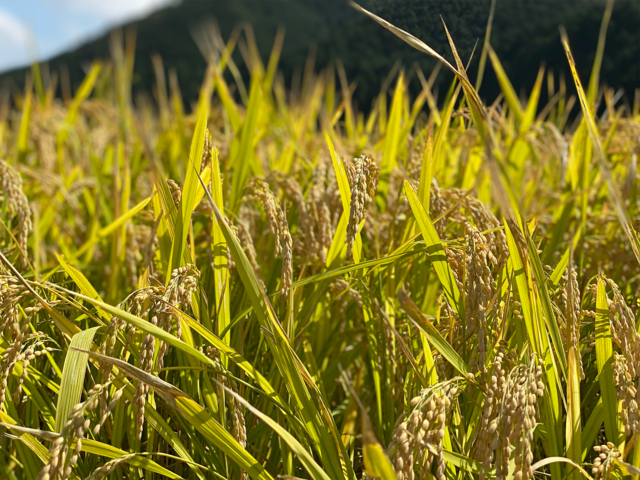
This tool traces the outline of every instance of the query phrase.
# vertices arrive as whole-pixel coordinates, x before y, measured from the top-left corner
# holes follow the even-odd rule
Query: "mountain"
[[[354,97],[365,111],[396,61],[400,60],[407,70],[417,61],[427,76],[436,64],[429,57],[413,49],[375,23],[350,7],[345,0],[185,0],[180,4],[162,9],[141,20],[129,23],[123,28],[136,31],[136,58],[134,74],[134,91],[150,91],[155,81],[150,55],[161,54],[166,69],[175,68],[183,95],[188,103],[195,99],[204,74],[205,63],[191,33],[208,19],[216,19],[225,41],[235,26],[245,22],[252,25],[261,55],[266,62],[279,26],[286,30],[280,66],[288,87],[299,75],[312,48],[316,53],[316,69],[340,58],[350,80],[356,80],[358,85]],[[525,92],[532,87],[539,65],[544,63],[558,75],[561,71],[569,78],[567,62],[560,43],[558,25],[566,27],[581,76],[586,84],[595,53],[600,25],[605,6],[604,0],[497,0],[491,42],[517,92]],[[452,58],[440,17],[445,21],[462,58],[469,58],[477,40],[478,46],[469,70],[470,77],[474,79],[490,7],[490,0],[362,0],[362,5],[394,24],[414,34],[448,58]],[[604,83],[625,90],[627,98],[633,99],[634,89],[640,87],[640,3],[636,0],[617,0],[610,23],[601,78]],[[48,61],[49,69],[55,71],[66,65],[74,89],[84,77],[83,67],[94,58],[109,58],[109,34],[105,35]],[[481,92],[486,101],[492,101],[500,91],[489,66]],[[0,74],[0,84],[24,85],[25,68]],[[440,90],[446,88],[452,77],[444,70],[439,77]],[[236,48],[235,59],[244,72],[242,57]],[[416,90],[420,85],[414,75],[413,86]]]

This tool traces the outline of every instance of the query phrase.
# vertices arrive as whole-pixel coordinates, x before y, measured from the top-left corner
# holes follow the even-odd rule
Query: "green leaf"
[[[487,44],[487,48],[492,65],[507,104],[515,116],[516,123],[516,127],[519,127],[523,119],[524,115],[523,109],[518,97],[495,52],[491,46]]]
[[[21,157],[25,156],[28,150],[29,128],[31,115],[33,92],[30,84],[26,90],[25,97],[23,102],[22,115],[17,140],[17,149]]]
[[[92,352],[83,352],[101,360],[113,364],[128,375],[149,386],[169,405],[175,409],[208,440],[217,448],[221,450],[233,461],[253,478],[261,480],[273,480],[273,478],[256,459],[241,446],[232,435],[228,432],[216,421],[196,402],[179,389],[168,383],[123,361]]]
[[[71,128],[75,125],[78,115],[80,105],[91,93],[102,67],[101,62],[94,62],[90,72],[83,80],[75,95],[72,103],[68,110],[64,125],[59,131],[56,139],[59,159],[61,159],[62,152],[61,150],[68,137]]]
[[[458,467],[462,470],[474,474],[478,474],[482,469],[481,463],[466,456],[459,453],[453,452],[445,449],[442,453],[445,460],[448,464],[454,465]],[[492,471],[488,471],[486,477],[489,478],[495,478],[495,473]]]
[[[606,4],[605,12],[602,20],[598,38],[598,42],[587,91],[587,97],[589,105],[593,106],[594,105],[599,88],[599,81],[600,71],[604,54],[607,30],[609,25],[615,0],[608,0]]]
[[[241,128],[238,147],[230,163],[234,166],[234,172],[232,181],[231,196],[229,205],[235,211],[239,204],[251,168],[257,168],[257,160],[254,158],[253,143],[255,136],[255,131],[263,97],[260,80],[257,76],[253,76],[251,86],[248,105],[244,121]]]
[[[170,457],[184,461],[196,474],[201,480],[205,478],[201,472],[202,466],[195,463],[178,437],[152,406],[148,403],[145,409],[145,417],[150,427],[159,432],[162,436],[180,457],[175,457],[170,455]],[[89,439],[83,439],[82,450],[109,458],[119,458],[123,456],[129,456],[125,463],[143,468],[153,472],[160,473],[171,478],[182,478],[173,473],[167,473],[166,469],[138,454],[130,454],[113,446]],[[45,447],[36,440],[34,436],[52,440],[59,436],[55,433],[17,426],[12,418],[0,411],[0,419],[16,432],[20,439],[46,464],[49,460],[50,454]],[[124,384],[117,378],[114,382],[118,388],[124,386],[124,396],[130,403],[133,399],[135,388],[130,384]],[[72,473],[72,479],[77,479]]]
[[[537,248],[527,230],[527,243],[529,256],[533,270],[533,275],[536,285],[538,294],[536,300],[539,304],[543,313],[546,325],[558,359],[562,376],[567,377],[568,366],[567,357],[561,338],[559,327],[551,302],[550,296],[542,263],[537,252]]]
[[[184,265],[183,256],[188,244],[187,239],[191,223],[191,217],[195,206],[195,202],[199,192],[202,188],[196,174],[200,171],[203,155],[205,141],[206,129],[209,111],[208,101],[201,104],[203,105],[198,112],[198,117],[193,137],[187,166],[185,176],[185,182],[182,191],[181,200],[179,205],[180,209],[176,224],[176,232],[172,242],[171,259],[168,266],[167,279],[171,278],[171,273],[174,269]],[[191,258],[191,255],[186,255],[187,258]]]
[[[459,83],[443,109],[441,122],[432,145],[429,138],[426,145],[422,164],[420,182],[418,192],[418,196],[421,200],[424,207],[425,211],[429,211],[430,194],[431,184],[440,164],[442,148],[445,143],[449,129],[453,112],[461,87]]]
[[[242,123],[238,109],[230,93],[227,85],[222,74],[218,68],[214,70],[215,87],[223,107],[229,119],[232,130],[236,133],[240,130]]]
[[[226,330],[230,323],[230,291],[229,286],[230,282],[228,266],[228,259],[227,254],[228,248],[223,234],[217,222],[213,220],[212,225],[212,248],[214,259],[215,312],[217,313],[219,335],[226,331],[222,336],[222,340],[228,345],[230,341],[230,332]],[[211,154],[212,154],[211,175],[211,183],[212,189],[211,193],[213,200],[220,210],[224,212],[224,204],[222,186],[222,181],[217,148],[213,148]],[[203,183],[206,183],[203,178]]]
[[[398,298],[402,307],[409,316],[427,337],[430,343],[446,360],[450,362],[453,367],[462,375],[466,377],[472,372],[470,368],[448,342],[444,339],[440,333],[422,313],[402,288],[398,292]]]
[[[295,453],[313,480],[329,480],[330,478],[315,461],[306,449],[284,428],[268,416],[261,412],[239,395],[226,387],[224,387],[225,391],[248,409],[252,413],[277,433],[287,444],[294,454]]]
[[[451,268],[447,260],[446,253],[430,218],[410,184],[405,179],[404,184],[404,190],[419,228],[423,236],[429,255],[429,259],[435,269],[446,296],[454,310],[458,314],[462,321],[464,321],[465,315],[462,299]]]
[[[557,287],[563,274],[568,266],[571,248],[572,247],[568,247],[557,264],[549,278],[549,281],[553,287]],[[581,228],[579,228],[573,238],[573,249],[577,248],[578,242],[581,236]]]
[[[236,268],[262,328],[273,333],[273,338],[267,336],[266,341],[293,400],[307,427],[307,432],[311,438],[323,462],[324,467],[332,477],[337,479],[344,477],[342,457],[344,448],[339,440],[339,435],[332,416],[323,402],[319,390],[301,361],[293,351],[286,333],[278,319],[265,293],[258,282],[254,271],[242,248],[235,238],[209,193],[210,203],[216,216],[216,220],[221,228],[236,263]]]
[[[341,216],[329,251],[327,255],[327,266],[333,265],[334,261],[339,255],[343,260],[346,255],[346,245],[345,243],[350,212],[351,192],[347,174],[343,163],[336,151],[329,135],[325,136],[331,157],[338,185],[343,208],[343,212]],[[364,220],[359,226],[354,243],[354,247],[352,251],[354,263],[359,263],[362,249],[362,242],[360,233]]]
[[[74,254],[75,258],[78,258],[82,255],[100,240],[108,236],[120,227],[146,207],[153,197],[149,197],[141,202],[108,225],[99,230],[96,234],[90,237]]]
[[[392,464],[375,436],[371,423],[364,409],[361,409],[362,421],[362,443],[363,441],[362,451],[365,470],[369,477],[379,478],[382,480],[397,480]]]
[[[380,175],[386,178],[397,165],[397,157],[400,135],[403,104],[404,82],[404,75],[401,73],[398,78],[392,101],[390,113],[387,126],[385,130],[384,145]]]
[[[640,264],[640,240],[635,230],[631,225],[630,217],[619,189],[614,180],[608,162],[599,134],[599,130],[594,118],[592,108],[587,98],[583,89],[577,72],[575,63],[569,47],[566,31],[562,30],[562,40],[575,84],[590,138],[592,142],[594,152],[599,164],[601,173],[606,183],[610,199],[613,205],[619,221],[623,230],[629,239],[631,248]]]
[[[567,463],[571,465],[579,471],[583,475],[589,480],[593,480],[591,476],[582,468],[583,467],[570,459],[556,456],[557,457],[549,457],[537,462],[531,466],[531,470],[534,471],[539,469],[544,466],[553,464],[554,463]]]
[[[617,399],[613,381],[613,346],[609,318],[609,310],[605,284],[602,278],[598,278],[597,291],[595,328],[596,342],[596,356],[598,372],[598,377],[604,410],[604,417],[605,431],[607,439],[616,445],[620,445],[624,440],[621,430],[619,417],[617,411]]]
[[[182,479],[182,477],[167,469],[150,459],[138,454],[132,454],[110,445],[91,439],[83,439],[82,444],[82,451],[92,454],[112,459],[127,457],[125,462],[132,466],[142,468],[151,472],[159,474],[172,479]]]
[[[65,271],[72,279],[80,289],[82,293],[94,299],[102,301],[102,299],[91,283],[89,281],[75,266],[68,264],[62,256],[58,254],[56,254],[58,261]],[[103,310],[99,310],[100,315],[106,320],[110,320],[111,316]]]
[[[582,441],[581,437],[582,429],[581,421],[580,384],[579,357],[579,353],[575,347],[571,346],[568,353],[567,401],[566,438],[566,445],[567,457],[575,462],[582,462]],[[574,470],[569,470],[569,478],[579,479],[578,473]]]
[[[596,439],[604,420],[604,411],[602,397],[600,397],[586,422],[582,431],[582,462],[585,459]]]
[[[61,314],[55,309],[33,289],[30,283],[26,281],[20,273],[6,257],[0,251],[0,259],[19,281],[25,287],[44,309],[51,316],[55,323],[57,328],[64,334],[70,337],[81,331],[79,327]]]
[[[16,436],[44,463],[48,463],[50,456],[49,451],[30,433],[24,427],[20,427],[13,418],[2,410],[0,410],[0,419],[6,427],[10,428],[15,431]]]
[[[58,398],[56,414],[56,431],[60,433],[66,421],[74,406],[79,403],[81,398],[89,355],[78,350],[86,350],[91,347],[95,334],[100,327],[95,327],[76,334],[72,338],[63,368],[62,376]]]
[[[545,400],[542,407],[543,415],[543,420],[547,429],[546,442],[546,453],[550,456],[557,456],[562,453],[562,422],[561,407],[558,391],[560,383],[560,376],[542,318],[543,310],[539,297],[540,293],[532,276],[526,240],[518,224],[512,220],[506,220],[505,232],[509,249],[508,267],[514,277],[522,308],[522,312],[526,329],[526,339],[523,332],[516,331],[519,343],[524,345],[527,338],[532,349],[545,364],[545,374],[548,387],[544,391]],[[560,475],[559,465],[552,465],[553,475]]]

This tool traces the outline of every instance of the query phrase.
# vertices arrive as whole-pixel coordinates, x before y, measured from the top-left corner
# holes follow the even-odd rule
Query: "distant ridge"
[[[417,60],[426,74],[434,66],[433,61],[409,47],[348,6],[345,0],[186,0],[180,4],[164,8],[143,19],[126,24],[124,28],[134,28],[137,33],[134,91],[152,91],[154,76],[150,56],[156,52],[162,56],[165,68],[175,68],[183,95],[188,104],[195,98],[204,74],[205,62],[189,30],[207,18],[216,18],[225,41],[235,25],[245,21],[253,25],[261,54],[266,61],[278,27],[285,27],[285,37],[280,66],[287,84],[303,68],[311,46],[315,44],[317,69],[333,60],[342,59],[349,79],[358,81],[355,97],[361,109],[367,109],[397,59],[408,69]],[[491,41],[517,92],[529,91],[539,65],[543,62],[557,73],[568,70],[559,40],[558,25],[563,24],[567,29],[581,75],[587,79],[595,51],[604,2],[599,0],[498,0]],[[445,20],[463,58],[468,58],[476,41],[482,42],[491,0],[362,0],[363,6],[420,37],[447,57],[451,58],[439,15]],[[626,96],[633,101],[633,91],[640,86],[640,3],[636,0],[617,0],[611,22],[602,70],[602,82],[625,90]],[[105,34],[73,50],[55,57],[48,62],[50,72],[66,66],[74,90],[84,76],[82,66],[96,58],[109,58],[109,34]],[[0,85],[23,88],[26,67],[0,74]],[[490,102],[499,90],[490,66],[480,94]],[[440,86],[445,88],[451,78],[444,72],[440,77]],[[479,55],[475,55],[469,74],[474,77]],[[242,56],[236,51],[238,64],[242,64]]]

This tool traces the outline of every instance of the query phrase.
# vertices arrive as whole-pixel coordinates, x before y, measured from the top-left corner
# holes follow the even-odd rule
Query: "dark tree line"
[[[158,11],[147,18],[127,25],[137,31],[134,90],[150,92],[155,81],[150,56],[156,52],[162,56],[166,68],[176,68],[181,89],[187,103],[195,99],[204,74],[205,63],[190,31],[208,18],[216,18],[225,39],[240,22],[252,23],[262,58],[267,60],[278,26],[284,27],[286,32],[280,67],[288,86],[299,76],[311,48],[316,51],[316,69],[341,59],[350,80],[359,82],[354,96],[361,109],[367,110],[392,66],[399,60],[407,71],[416,61],[427,76],[436,63],[407,45],[369,19],[350,8],[344,0],[184,0],[181,4]],[[541,62],[556,73],[565,72],[569,81],[567,63],[560,42],[558,25],[566,26],[581,75],[587,81],[595,53],[600,24],[605,6],[605,0],[497,0],[491,42],[517,92],[526,92],[531,88]],[[469,70],[470,78],[475,78],[491,0],[361,0],[363,6],[422,39],[446,57],[452,59],[440,16],[445,21],[463,58],[468,60],[477,41],[478,45]],[[601,80],[611,86],[624,89],[627,97],[633,99],[634,88],[640,88],[640,0],[616,0],[608,34]],[[64,65],[68,67],[72,85],[77,87],[84,75],[83,67],[94,58],[109,57],[109,37],[105,35],[72,51],[49,60],[49,68],[54,71]],[[489,65],[481,92],[486,101],[492,101],[500,91]],[[23,86],[25,69],[18,69],[0,76],[0,82]],[[446,88],[452,77],[443,70],[436,85],[441,91]],[[241,55],[237,51],[235,57],[243,70]],[[416,91],[420,85],[414,77],[413,87]]]

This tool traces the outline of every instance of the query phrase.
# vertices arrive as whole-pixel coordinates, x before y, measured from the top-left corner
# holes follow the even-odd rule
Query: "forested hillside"
[[[155,53],[161,54],[166,68],[175,68],[187,104],[195,99],[204,73],[205,63],[193,37],[193,31],[206,20],[216,19],[225,41],[237,25],[246,22],[253,26],[261,54],[267,59],[279,26],[286,31],[280,67],[288,87],[299,78],[310,50],[316,50],[316,66],[323,67],[333,60],[342,59],[349,79],[358,81],[354,99],[360,109],[367,110],[385,78],[398,59],[407,70],[417,61],[426,74],[436,65],[433,61],[359,15],[343,0],[291,0],[273,1],[251,0],[185,0],[180,4],[160,10],[145,19],[128,24],[125,28],[136,31],[136,55],[134,91],[150,91],[155,79],[150,56]],[[558,25],[564,25],[567,29],[579,70],[586,78],[593,61],[605,0],[497,0],[497,4],[491,41],[518,93],[531,89],[538,68],[543,62],[557,74],[568,71],[559,38]],[[482,44],[490,7],[491,0],[361,0],[364,6],[402,28],[425,40],[447,58],[451,56],[440,17],[446,22],[463,58],[468,59],[477,41]],[[602,81],[611,86],[624,89],[628,98],[633,99],[633,90],[640,85],[640,3],[636,0],[617,0],[613,11],[602,72]],[[85,74],[81,67],[96,58],[109,56],[109,35],[105,34],[73,51],[50,60],[49,69],[54,72],[63,66],[68,67],[72,86],[76,88]],[[488,102],[500,92],[495,76],[489,72],[480,93]],[[19,69],[0,77],[0,84],[23,85],[25,69]],[[447,87],[452,77],[442,73],[438,83],[441,89]],[[474,77],[480,54],[471,60],[470,74]],[[243,75],[248,75],[237,49],[235,56]],[[413,91],[420,86],[414,75]]]

